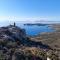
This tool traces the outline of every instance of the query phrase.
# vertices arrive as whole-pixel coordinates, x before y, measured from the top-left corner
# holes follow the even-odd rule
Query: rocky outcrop
[[[12,25],[5,27],[1,27],[0,30],[0,39],[3,38],[3,39],[7,39],[16,40],[16,39],[21,40],[22,38],[26,38],[26,34],[24,29],[20,29],[20,28],[16,26],[15,28],[13,25]]]

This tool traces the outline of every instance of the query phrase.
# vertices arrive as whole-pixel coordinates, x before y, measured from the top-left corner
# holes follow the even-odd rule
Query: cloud
[[[23,22],[24,21],[32,22],[37,21],[59,21],[60,20],[60,16],[54,17],[24,17],[12,16],[0,16],[0,21],[19,21]]]

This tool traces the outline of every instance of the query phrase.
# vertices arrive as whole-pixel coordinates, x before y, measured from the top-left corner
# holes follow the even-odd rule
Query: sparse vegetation
[[[0,60],[46,60],[48,56],[49,56],[51,60],[59,60],[60,55],[59,57],[58,53],[60,53],[60,32],[45,33],[42,33],[32,37],[26,37],[26,34],[24,29],[22,32],[22,28],[20,31],[20,27],[19,29],[16,25],[16,27],[12,26],[7,26],[9,27],[3,28],[2,29],[0,32],[1,33],[0,36]],[[9,30],[10,27],[11,30]],[[46,54],[49,53],[49,55]],[[7,32],[8,30],[8,34]]]

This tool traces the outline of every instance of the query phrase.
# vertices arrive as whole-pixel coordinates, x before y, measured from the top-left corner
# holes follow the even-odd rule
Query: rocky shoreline
[[[43,33],[33,37],[28,37],[26,34],[25,30],[13,25],[10,25],[6,27],[0,27],[0,60],[47,60],[47,56],[48,57],[52,60],[52,59],[55,60],[59,60],[59,55],[56,53],[60,53],[59,47],[60,48],[58,43],[60,42],[59,38],[60,40],[60,32],[48,33]]]

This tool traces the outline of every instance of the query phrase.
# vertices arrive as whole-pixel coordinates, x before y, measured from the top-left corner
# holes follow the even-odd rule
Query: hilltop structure
[[[16,24],[14,21],[14,26],[15,28]]]

